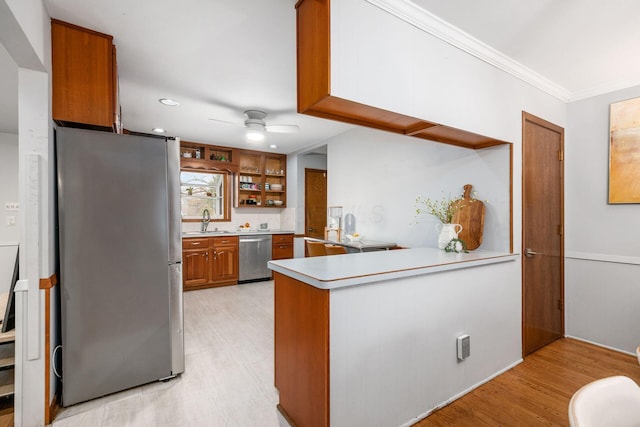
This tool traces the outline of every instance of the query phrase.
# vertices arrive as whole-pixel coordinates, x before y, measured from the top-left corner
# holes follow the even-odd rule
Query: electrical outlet
[[[15,226],[16,224],[16,217],[14,216],[7,216],[6,219],[6,225],[9,226]]]
[[[462,335],[457,338],[457,356],[458,360],[464,360],[470,356],[470,335]]]

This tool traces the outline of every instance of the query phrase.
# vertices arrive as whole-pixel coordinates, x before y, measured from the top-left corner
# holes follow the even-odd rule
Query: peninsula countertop
[[[291,277],[320,289],[332,289],[405,277],[415,276],[471,267],[514,261],[520,254],[482,250],[477,250],[466,253],[450,253],[434,248],[413,248],[396,250],[301,258],[269,261],[268,266],[271,270]]]

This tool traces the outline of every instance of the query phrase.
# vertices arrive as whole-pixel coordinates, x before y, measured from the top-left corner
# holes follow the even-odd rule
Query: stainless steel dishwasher
[[[267,262],[271,260],[272,252],[272,235],[261,235],[239,236],[239,283],[263,280],[271,280],[271,270],[268,269]]]

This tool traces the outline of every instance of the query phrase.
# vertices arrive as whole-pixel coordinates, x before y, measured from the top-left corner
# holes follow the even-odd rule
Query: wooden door
[[[305,236],[310,237],[324,239],[324,229],[327,219],[327,170],[309,169],[305,169]]]
[[[215,247],[213,255],[212,270],[212,282],[219,284],[224,283],[237,282],[239,269],[238,268],[238,245],[230,245],[226,246]]]
[[[195,286],[203,285],[209,282],[209,248],[202,248],[200,249],[191,249],[183,251],[183,283],[185,289]]]
[[[564,130],[555,125],[523,112],[523,245],[522,249],[523,277],[523,355],[527,355],[564,335],[564,282],[563,195],[563,158]]]

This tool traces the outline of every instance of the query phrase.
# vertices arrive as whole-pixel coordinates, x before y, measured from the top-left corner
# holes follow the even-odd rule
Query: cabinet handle
[[[283,249],[287,248],[285,247],[287,246],[281,246],[278,248]]]
[[[208,255],[209,255],[207,251],[205,254],[205,258],[208,259]]]
[[[192,247],[193,246],[196,246],[201,244],[201,242],[191,242]]]
[[[214,250],[213,254],[213,258],[216,259],[217,259],[217,251]]]

